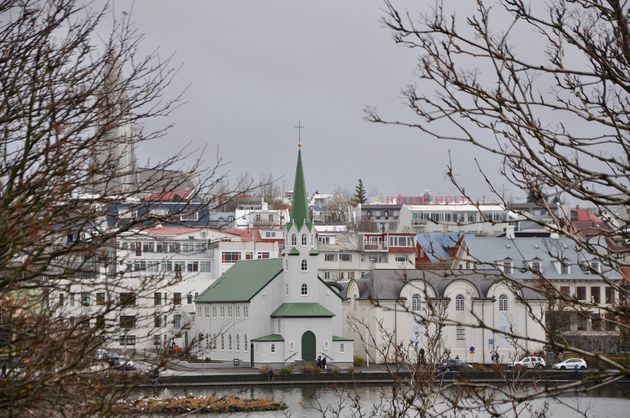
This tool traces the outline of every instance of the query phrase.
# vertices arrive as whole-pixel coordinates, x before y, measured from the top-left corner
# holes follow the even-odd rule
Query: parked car
[[[540,357],[530,356],[531,357],[526,357],[518,361],[513,362],[512,364],[508,364],[508,368],[526,368],[528,369],[541,368],[541,369],[546,367],[546,363],[544,359]]]
[[[580,358],[570,358],[558,363],[553,364],[552,368],[557,370],[578,369],[587,369],[587,364],[585,360]]]
[[[97,349],[95,353],[95,356],[97,360],[108,360],[109,356],[108,352],[104,349]]]
[[[122,356],[113,354],[108,357],[109,366],[117,370],[124,370],[122,371],[131,370],[135,370],[136,368],[134,362],[130,360],[128,356]]]
[[[439,366],[439,371],[468,371],[472,369],[471,365],[464,362],[458,358],[453,359],[448,359],[442,362]]]

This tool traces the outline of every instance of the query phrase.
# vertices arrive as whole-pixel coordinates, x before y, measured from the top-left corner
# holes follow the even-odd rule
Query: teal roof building
[[[343,336],[344,326],[342,306],[343,299],[337,288],[328,285],[318,277],[318,257],[316,232],[310,217],[301,151],[298,150],[290,221],[285,226],[285,255],[279,259],[253,260],[242,260],[238,262],[196,298],[195,330],[204,340],[201,345],[208,348],[205,357],[230,362],[237,360],[239,364],[247,364],[253,367],[284,367],[296,361],[313,361],[319,356],[327,358],[327,363],[343,367],[352,365],[353,356],[353,341]]]

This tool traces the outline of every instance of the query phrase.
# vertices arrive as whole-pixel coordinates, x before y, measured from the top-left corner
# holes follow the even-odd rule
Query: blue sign
[[[474,346],[470,346],[469,349],[469,351],[471,354],[475,352],[475,348]]]
[[[489,339],[488,340],[488,347],[490,348],[494,347],[494,340],[495,339],[491,338]]]

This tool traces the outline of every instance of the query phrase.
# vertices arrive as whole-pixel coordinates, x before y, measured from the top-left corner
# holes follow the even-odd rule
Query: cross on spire
[[[298,148],[300,148],[302,147],[301,138],[301,130],[306,127],[301,125],[301,121],[298,121],[298,125],[294,127],[297,129],[298,129]]]

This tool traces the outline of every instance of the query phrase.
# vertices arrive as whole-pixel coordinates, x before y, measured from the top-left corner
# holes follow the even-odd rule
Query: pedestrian
[[[424,348],[420,348],[419,352],[420,362],[422,364],[426,363],[425,362],[425,352]]]
[[[2,366],[2,377],[6,377],[7,375],[7,367],[5,363],[3,363]]]
[[[317,368],[321,368],[321,355],[318,355],[316,362],[317,360]]]
[[[326,357],[323,357],[321,361],[322,367],[320,368],[325,369],[326,369],[326,361],[327,363]]]

